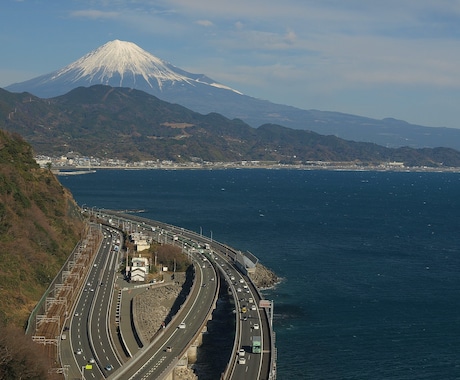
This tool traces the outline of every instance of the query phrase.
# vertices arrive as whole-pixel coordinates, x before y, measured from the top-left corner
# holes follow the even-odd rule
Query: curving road
[[[271,359],[271,331],[266,311],[259,308],[260,295],[249,279],[241,274],[234,264],[235,251],[226,246],[208,239],[193,232],[159,222],[134,217],[130,215],[109,214],[105,212],[98,215],[107,221],[115,216],[119,219],[119,223],[155,234],[157,239],[181,246],[193,261],[195,272],[193,285],[186,301],[171,322],[153,342],[139,350],[133,357],[124,364],[112,335],[115,316],[110,313],[112,301],[118,293],[115,288],[119,258],[114,246],[122,237],[118,231],[109,227],[104,227],[104,239],[91,267],[73,313],[68,322],[68,340],[62,341],[60,349],[62,363],[69,368],[69,378],[102,379],[108,377],[112,379],[161,379],[169,373],[203,329],[212,311],[216,301],[221,277],[235,298],[236,333],[234,347],[224,379],[268,379]],[[254,337],[260,337],[262,345],[262,353],[254,353],[252,349]],[[206,255],[202,250],[194,248],[207,244]],[[216,269],[221,272],[221,276],[217,275]]]

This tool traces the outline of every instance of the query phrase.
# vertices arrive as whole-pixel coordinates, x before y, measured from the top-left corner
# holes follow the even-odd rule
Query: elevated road
[[[233,295],[235,302],[236,333],[232,353],[222,379],[275,379],[274,348],[272,329],[266,309],[259,307],[262,297],[249,278],[243,274],[236,261],[237,252],[229,247],[187,230],[159,222],[104,210],[98,212],[99,221],[120,226],[132,231],[142,230],[148,232],[160,242],[179,245],[192,260],[195,276],[186,301],[168,325],[150,342],[140,349],[129,349],[123,337],[132,333],[132,321],[120,320],[122,351],[113,324],[120,317],[118,306],[116,315],[112,312],[119,293],[115,283],[120,259],[118,251],[114,250],[115,241],[122,239],[118,230],[108,226],[104,227],[104,239],[89,271],[87,280],[67,326],[69,339],[61,345],[61,357],[63,364],[69,368],[69,378],[122,379],[166,379],[177,364],[183,361],[184,356],[191,348],[203,330],[214,309],[221,280]],[[254,342],[260,340],[261,344],[260,352],[254,348]]]
[[[263,298],[248,276],[243,274],[240,267],[237,263],[237,257],[240,252],[228,246],[186,229],[161,222],[130,215],[101,210],[100,215],[106,218],[112,218],[119,223],[125,223],[133,231],[143,230],[152,232],[158,241],[178,245],[188,252],[203,252],[199,247],[208,247],[205,251],[211,253],[206,255],[210,260],[221,272],[222,276],[233,295],[236,307],[236,333],[233,351],[226,370],[222,377],[224,379],[276,379],[276,349],[274,343],[274,333],[272,328],[270,314],[272,310],[259,306]],[[260,353],[253,353],[254,338],[260,337],[261,343]],[[244,361],[239,360],[239,350],[244,349]],[[248,309],[247,313],[240,313],[243,306]],[[248,301],[252,299],[252,304]]]

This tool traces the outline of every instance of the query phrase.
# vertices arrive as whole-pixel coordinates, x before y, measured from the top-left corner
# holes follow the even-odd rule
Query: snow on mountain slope
[[[158,58],[131,42],[113,40],[90,52],[76,61],[57,71],[20,83],[10,85],[5,88],[12,92],[27,91],[41,97],[45,97],[61,95],[78,86],[89,86],[97,84],[103,84],[115,87],[126,87],[140,89],[156,95],[168,87],[180,85],[196,87],[203,86],[228,90],[236,94],[241,93],[225,85],[218,83],[202,74],[192,74],[178,68]]]
[[[140,76],[152,87],[155,82],[161,90],[164,81],[179,82],[185,82],[190,84],[193,80],[182,75],[178,74],[171,70],[165,62],[142,49],[134,43],[116,40],[107,43],[60,70],[54,73],[50,80],[57,80],[61,77],[73,72],[74,81],[85,79],[94,84],[108,84],[112,78],[119,77],[118,87],[123,87],[123,82],[126,82],[128,88],[131,79]]]

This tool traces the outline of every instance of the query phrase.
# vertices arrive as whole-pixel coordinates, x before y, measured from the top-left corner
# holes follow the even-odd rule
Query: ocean
[[[428,173],[273,170],[256,169],[248,170],[218,170],[101,170],[91,174],[59,177],[62,184],[70,189],[80,206],[139,211],[141,216],[166,222],[198,232],[238,249],[251,252],[283,279],[274,289],[264,291],[265,298],[275,301],[274,325],[278,355],[278,379],[460,379],[460,173]]]

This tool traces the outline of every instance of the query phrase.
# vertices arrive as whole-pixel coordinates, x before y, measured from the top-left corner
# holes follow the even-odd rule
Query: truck
[[[256,354],[257,353],[261,353],[261,337],[259,336],[255,336],[253,337],[252,348],[252,353]]]

